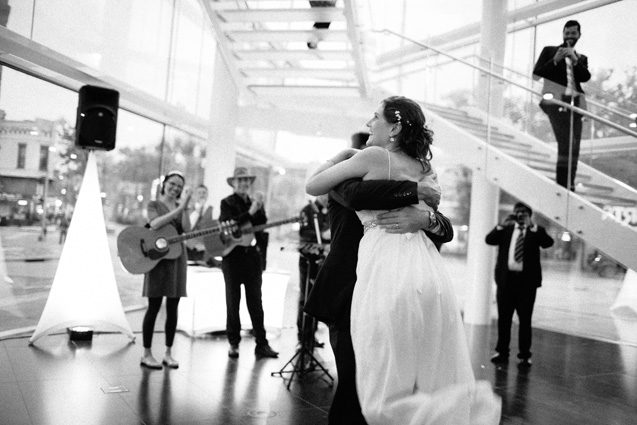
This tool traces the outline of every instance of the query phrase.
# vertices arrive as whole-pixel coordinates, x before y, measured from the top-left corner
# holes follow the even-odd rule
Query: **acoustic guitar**
[[[212,227],[179,235],[174,227],[169,224],[156,230],[139,226],[131,226],[124,229],[119,233],[117,240],[118,255],[122,264],[126,270],[133,274],[141,274],[146,273],[153,269],[158,262],[163,259],[177,259],[182,253],[181,242],[190,239],[213,234],[230,233],[237,231],[238,227],[233,221],[222,223],[218,223]]]
[[[170,224],[156,230],[139,226],[131,226],[124,229],[119,233],[117,240],[118,255],[122,264],[127,271],[133,274],[143,274],[152,270],[161,259],[177,259],[182,253],[181,241],[204,236],[204,243],[207,253],[214,257],[227,255],[236,245],[249,246],[252,242],[253,232],[280,225],[300,221],[300,217],[296,217],[253,227],[249,223],[239,227],[234,221],[218,222],[213,226],[208,228],[186,233],[179,235],[174,227]]]
[[[249,223],[226,229],[218,235],[208,238],[204,238],[204,243],[207,253],[214,257],[227,255],[237,246],[252,246],[254,238],[254,233],[273,227],[296,222],[302,221],[302,217],[295,217],[260,225],[253,226]]]

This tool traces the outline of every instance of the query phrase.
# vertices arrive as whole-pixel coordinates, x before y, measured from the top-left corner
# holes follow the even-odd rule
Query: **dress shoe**
[[[145,356],[141,358],[140,363],[141,366],[151,369],[155,369],[159,370],[162,369],[162,365],[152,356]]]
[[[529,358],[525,359],[521,359],[519,363],[518,364],[518,368],[525,369],[527,369],[531,367],[532,363],[531,359],[527,359]]]
[[[165,355],[163,359],[162,364],[169,368],[177,369],[179,366],[179,362],[175,360],[175,359],[168,355]]]
[[[228,350],[228,356],[231,358],[238,358],[239,356],[239,349],[238,345],[230,345],[230,347]]]
[[[255,354],[258,358],[259,357],[278,358],[279,353],[275,351],[267,344],[263,345],[260,345],[255,348]]]
[[[490,361],[495,364],[507,364],[508,362],[508,356],[498,353],[497,353],[491,357]]]

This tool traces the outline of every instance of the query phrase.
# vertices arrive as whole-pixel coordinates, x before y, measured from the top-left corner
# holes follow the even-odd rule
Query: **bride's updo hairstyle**
[[[430,146],[433,142],[433,131],[427,127],[424,114],[420,106],[414,101],[408,98],[401,96],[392,96],[383,100],[383,114],[388,123],[400,123],[402,128],[397,136],[399,148],[408,155],[419,160],[423,166],[425,172],[430,171],[430,161],[432,157]]]

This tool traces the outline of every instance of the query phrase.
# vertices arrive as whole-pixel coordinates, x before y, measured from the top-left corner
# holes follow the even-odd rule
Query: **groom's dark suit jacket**
[[[540,260],[540,248],[547,248],[553,245],[554,241],[546,232],[543,226],[537,226],[535,231],[528,229],[525,234],[524,242],[523,261],[523,268],[521,276],[516,280],[516,284],[520,284],[520,279],[523,285],[527,285],[530,287],[541,287],[542,275]],[[495,281],[497,286],[505,286],[509,279],[508,257],[511,240],[514,229],[514,225],[497,226],[486,236],[485,240],[488,245],[498,245],[498,253],[495,271]]]
[[[409,181],[367,180],[353,179],[342,183],[331,192],[328,205],[328,213],[330,218],[331,236],[330,251],[319,272],[312,290],[306,302],[304,311],[329,325],[337,323],[349,323],[349,318],[353,291],[356,280],[356,270],[359,242],[363,235],[363,228],[354,210],[370,209],[375,210],[398,208],[418,203],[417,184]],[[442,225],[443,236],[427,233],[428,237],[439,247],[453,238],[453,231],[450,221],[443,215],[436,212],[437,221]]]

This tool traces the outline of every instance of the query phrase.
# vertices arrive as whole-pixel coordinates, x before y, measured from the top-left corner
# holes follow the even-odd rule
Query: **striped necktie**
[[[524,230],[524,226],[519,226],[520,233],[519,234],[516,240],[515,248],[514,253],[514,260],[518,263],[522,263],[523,259],[524,251],[524,236],[525,238]]]
[[[572,96],[576,94],[575,82],[573,68],[573,63],[570,57],[565,58],[566,63],[567,85],[565,92],[565,95]]]

